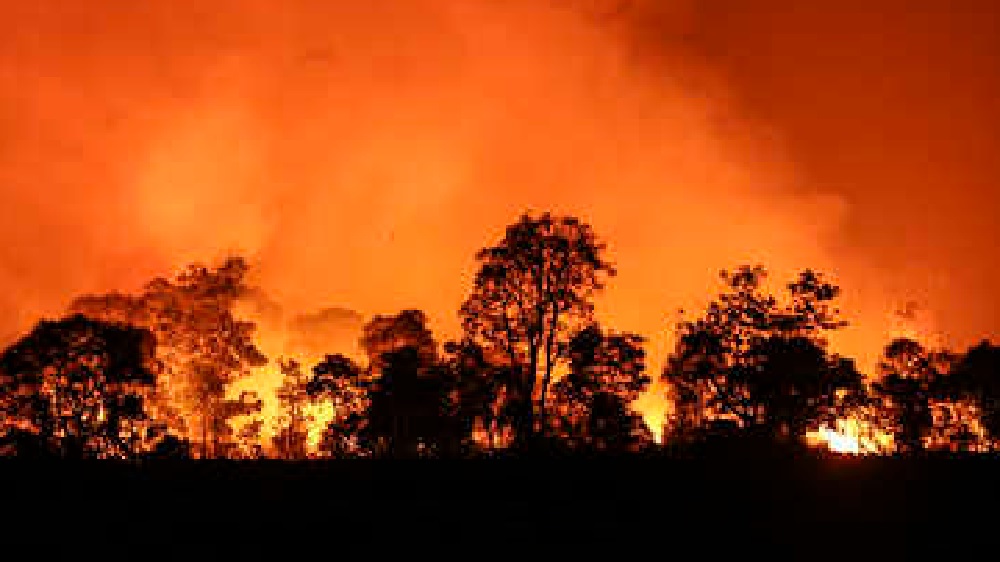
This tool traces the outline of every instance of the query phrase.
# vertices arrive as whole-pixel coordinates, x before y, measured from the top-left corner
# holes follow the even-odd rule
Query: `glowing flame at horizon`
[[[876,427],[871,422],[854,417],[836,418],[832,428],[824,424],[817,429],[807,432],[805,439],[807,444],[817,447],[824,447],[833,452],[854,455],[876,455],[890,453],[894,448],[894,442],[892,434]]]

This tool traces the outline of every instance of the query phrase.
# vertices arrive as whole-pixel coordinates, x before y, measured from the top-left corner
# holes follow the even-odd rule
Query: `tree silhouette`
[[[632,410],[627,401],[617,394],[606,392],[599,392],[591,398],[586,430],[588,438],[588,447],[592,450],[606,454],[621,454],[634,453],[652,445],[653,437],[641,415]]]
[[[873,386],[884,401],[883,408],[893,421],[895,439],[898,451],[905,454],[913,454],[924,450],[924,438],[933,426],[931,406],[932,391],[942,373],[937,368],[932,354],[916,341],[898,337],[886,346],[879,366],[880,378]]]
[[[283,427],[275,437],[274,444],[279,455],[286,459],[303,458],[307,455],[307,425],[311,419],[304,409],[309,400],[307,388],[310,379],[308,374],[304,373],[298,361],[278,359],[283,378],[281,386],[277,389],[276,396],[283,411],[281,420]]]
[[[849,326],[847,322],[839,318],[841,312],[833,305],[833,301],[839,297],[841,292],[840,287],[826,281],[823,275],[811,269],[807,269],[799,273],[795,281],[785,285],[790,297],[790,302],[780,309],[770,311],[770,321],[774,332],[786,338],[793,337],[808,339],[822,346],[826,346],[825,331],[840,329]]]
[[[386,455],[396,458],[411,458],[453,452],[456,439],[454,419],[449,415],[447,400],[449,385],[443,369],[436,364],[427,364],[419,349],[413,346],[407,346],[384,354],[381,360],[383,367],[381,376],[374,380],[369,391],[368,427],[372,440],[378,442]]]
[[[651,380],[645,371],[645,361],[646,355],[643,346],[645,339],[637,334],[628,332],[623,333],[605,332],[598,324],[591,324],[576,334],[568,343],[568,355],[570,362],[570,370],[565,380],[583,392],[595,394],[601,392],[613,394],[628,402],[636,400],[648,387]]]
[[[814,405],[815,412],[813,421],[815,425],[834,426],[837,419],[856,418],[874,431],[882,428],[886,425],[881,414],[881,403],[877,396],[872,395],[866,383],[866,378],[859,370],[854,360],[834,355],[828,363],[825,384],[825,391]]]
[[[0,354],[0,434],[15,454],[48,453],[64,458],[135,458],[153,449],[157,432],[150,425],[144,409],[144,395],[155,386],[157,366],[153,356],[154,340],[150,332],[128,326],[97,321],[75,315],[58,321],[41,321],[29,334]]]
[[[744,428],[762,424],[778,435],[801,435],[807,424],[833,399],[840,388],[857,390],[859,382],[849,377],[826,354],[824,332],[846,326],[831,303],[840,293],[839,287],[825,281],[821,275],[808,269],[800,273],[795,281],[787,285],[788,297],[784,305],[760,288],[768,272],[762,267],[743,266],[734,271],[722,271],[720,276],[727,289],[711,302],[702,318],[680,323],[677,348],[669,361],[662,377],[672,385],[677,405],[676,424],[686,432],[710,429],[722,423]]]
[[[727,290],[709,304],[703,317],[696,320],[683,322],[678,325],[679,334],[677,348],[669,360],[663,376],[675,389],[682,426],[694,429],[710,426],[721,420],[727,420],[743,426],[757,422],[757,412],[750,398],[745,379],[752,369],[750,351],[766,339],[772,326],[770,315],[776,305],[775,298],[760,291],[760,284],[767,274],[763,267],[744,266],[733,272],[723,271],[719,274]]]
[[[510,445],[508,438],[517,420],[523,417],[523,409],[531,405],[519,370],[477,343],[469,340],[445,343],[446,357],[443,364],[452,382],[449,394],[452,416],[455,418],[465,451],[480,451],[493,453]]]
[[[556,412],[553,419],[554,434],[572,448],[621,453],[636,449],[652,441],[650,432],[639,415],[628,407],[649,386],[650,378],[645,372],[645,353],[642,346],[644,338],[632,333],[606,333],[595,323],[575,334],[568,344],[570,372],[553,385],[553,405]]]
[[[836,358],[830,358],[819,343],[802,336],[785,337],[773,336],[753,347],[753,352],[757,357],[756,372],[747,378],[747,389],[755,410],[762,413],[764,423],[774,435],[797,439],[803,437],[810,425],[824,418],[826,414],[833,411],[837,404],[838,392],[858,400],[864,391],[863,377],[850,365],[844,365]]]
[[[388,354],[406,347],[411,347],[417,351],[420,360],[426,364],[431,364],[437,362],[437,345],[430,330],[427,326],[427,318],[425,313],[419,310],[408,309],[393,315],[376,315],[363,326],[363,334],[360,340],[360,347],[367,355],[371,369],[377,374],[382,368],[383,358]]]
[[[516,223],[507,227],[504,238],[496,245],[479,251],[475,257],[480,263],[472,292],[459,311],[467,338],[498,349],[505,353],[511,365],[521,369],[531,406],[526,408],[518,421],[515,435],[521,446],[540,428],[545,428],[546,400],[554,369],[571,333],[591,319],[594,294],[603,288],[605,279],[615,274],[615,269],[602,257],[606,246],[597,240],[590,226],[573,217],[557,217],[545,212],[537,218],[524,213]]]
[[[958,356],[946,350],[931,350],[910,339],[896,339],[887,346],[880,369],[883,377],[877,386],[885,402],[885,411],[893,421],[898,432],[901,452],[913,453],[921,450],[980,451],[992,449],[992,432],[988,429],[990,418],[988,411],[989,397],[988,385],[994,384],[982,360],[989,357],[989,346],[976,346],[966,356]]]
[[[158,419],[165,419],[173,432],[199,442],[201,457],[211,457],[222,453],[220,446],[228,433],[228,419],[236,412],[242,412],[250,402],[226,400],[226,389],[236,379],[249,373],[250,368],[265,365],[267,360],[252,341],[256,328],[254,323],[237,319],[233,312],[234,305],[252,291],[246,282],[248,266],[242,258],[232,257],[213,269],[197,264],[191,265],[172,279],[157,278],[147,284],[143,293],[136,296],[116,294],[80,297],[71,304],[70,310],[93,318],[124,322],[151,330],[156,335],[158,356],[166,366],[157,392],[151,399],[151,412]],[[198,431],[188,425],[191,419],[199,420]]]
[[[983,425],[990,436],[1000,436],[1000,349],[986,340],[969,349],[964,355],[957,359],[948,377],[945,378],[947,385],[943,390],[944,394],[954,400],[968,399],[974,401],[979,406]]]
[[[312,369],[313,376],[306,386],[306,393],[314,400],[329,400],[335,409],[335,416],[327,425],[320,444],[320,450],[323,454],[334,457],[364,456],[372,453],[374,446],[367,438],[368,434],[366,430],[368,423],[366,415],[369,401],[367,390],[372,382],[368,372],[360,367],[352,360],[343,354],[328,355]]]
[[[369,355],[369,367],[362,369],[345,356],[332,355],[314,368],[314,376],[307,386],[307,392],[315,398],[332,400],[339,413],[327,428],[324,448],[329,454],[339,456],[366,454],[404,458],[431,455],[455,455],[463,440],[455,402],[455,378],[447,363],[439,361],[436,342],[426,324],[426,316],[419,310],[405,310],[395,315],[375,317],[365,325],[360,343]]]

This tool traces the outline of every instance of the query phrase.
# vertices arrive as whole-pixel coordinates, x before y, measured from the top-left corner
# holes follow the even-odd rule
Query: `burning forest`
[[[600,321],[594,302],[618,275],[606,243],[587,222],[573,216],[525,213],[507,227],[503,236],[474,255],[477,267],[467,298],[455,306],[462,328],[460,337],[444,340],[432,330],[426,313],[415,308],[368,317],[336,307],[286,320],[252,280],[252,266],[238,255],[210,265],[196,264],[146,283],[141,292],[84,295],[74,298],[61,318],[44,320],[0,354],[1,452],[14,456],[67,458],[320,459],[363,457],[484,457],[535,454],[568,456],[675,455],[740,440],[762,447],[807,447],[819,454],[886,455],[994,452],[998,433],[997,361],[1000,347],[985,342],[958,353],[902,337],[886,342],[876,372],[860,372],[856,361],[830,349],[829,335],[851,327],[837,306],[841,288],[822,273],[807,268],[780,284],[772,283],[766,267],[745,265],[721,272],[718,296],[674,328],[676,343],[660,372],[649,372],[645,336]]]
[[[552,559],[573,559],[567,549],[606,539],[619,559],[631,545],[730,557],[768,537],[794,559],[927,556],[920,539],[946,537],[945,560],[996,531],[976,532],[1000,443],[1000,260],[1000,158],[1000,10],[995,2],[718,0],[176,0],[155,2],[0,0],[0,459],[6,519],[30,526],[34,556],[59,543],[106,553],[208,555],[202,544],[222,537],[227,558],[270,537],[336,558],[357,546],[366,560],[395,544],[435,559],[470,539],[495,548],[524,542],[515,555],[536,554],[536,541],[557,542]],[[62,534],[89,521],[101,527],[76,542]],[[1,553],[21,535],[4,520]],[[431,460],[460,459],[471,479]],[[152,538],[154,547],[129,552],[130,539]],[[417,541],[395,534],[394,528],[421,531]],[[968,474],[972,466],[989,466],[983,481]],[[683,525],[708,534],[696,541]]]
[[[615,559],[686,553],[693,558],[744,558],[764,540],[767,559],[930,558],[922,542],[943,541],[942,560],[995,534],[987,496],[1000,446],[1000,260],[1000,158],[1000,10],[996,2],[717,0],[176,0],[158,2],[0,0],[0,462],[4,505],[0,552],[45,556],[68,545],[70,555],[209,556],[213,540],[226,558],[260,559],[270,537],[286,559],[297,544],[309,556],[373,558],[400,544],[408,557],[480,559],[512,545],[511,558],[595,559],[594,543],[610,543]],[[65,534],[95,524],[79,541]]]

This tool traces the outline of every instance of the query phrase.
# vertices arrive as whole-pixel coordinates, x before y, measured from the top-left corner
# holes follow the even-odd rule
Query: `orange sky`
[[[870,360],[892,328],[889,312],[911,298],[927,309],[918,329],[945,331],[955,346],[997,333],[1000,296],[995,290],[1000,174],[996,153],[1000,105],[998,10],[970,0],[958,12],[934,1],[803,3],[773,1],[582,1],[577,9],[555,1],[412,0],[353,2],[233,0],[148,3],[0,1],[0,248],[0,339],[9,339],[81,292],[130,289],[185,262],[239,249],[254,257],[263,287],[292,313],[342,305],[369,315],[413,306],[428,311],[441,334],[454,333],[457,308],[470,285],[475,250],[494,240],[522,209],[547,209],[583,216],[607,239],[620,272],[598,309],[610,326],[650,335],[653,368],[658,368],[677,309],[705,302],[719,268],[760,260],[781,272],[809,266],[831,272],[845,286],[845,309],[856,324],[838,343],[844,351]]]

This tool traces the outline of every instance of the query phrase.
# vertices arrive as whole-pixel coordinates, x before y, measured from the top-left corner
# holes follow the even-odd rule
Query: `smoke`
[[[289,321],[289,329],[292,335],[289,345],[291,352],[310,357],[322,356],[334,350],[347,356],[360,357],[362,353],[359,343],[365,319],[360,313],[349,309],[330,307],[313,313],[297,315]]]
[[[830,272],[847,289],[844,310],[860,326],[840,339],[844,352],[871,358],[889,331],[896,297],[862,250],[845,251],[839,236],[853,206],[841,194],[807,189],[791,149],[768,123],[744,111],[726,77],[687,40],[697,21],[697,2],[592,2],[568,9],[564,3],[531,1],[274,2],[177,2],[137,5],[109,2],[4,3],[0,27],[0,229],[0,338],[26,330],[39,315],[58,315],[70,297],[85,292],[133,289],[152,276],[231,251],[246,252],[258,266],[259,282],[287,318],[329,307],[348,307],[367,316],[415,307],[427,311],[440,338],[456,333],[456,309],[471,285],[475,250],[498,239],[504,226],[525,210],[550,210],[582,216],[607,240],[619,271],[598,310],[607,325],[648,335],[654,370],[666,351],[678,307],[695,310],[708,300],[718,269],[748,262],[767,264],[782,282],[803,266]]]

